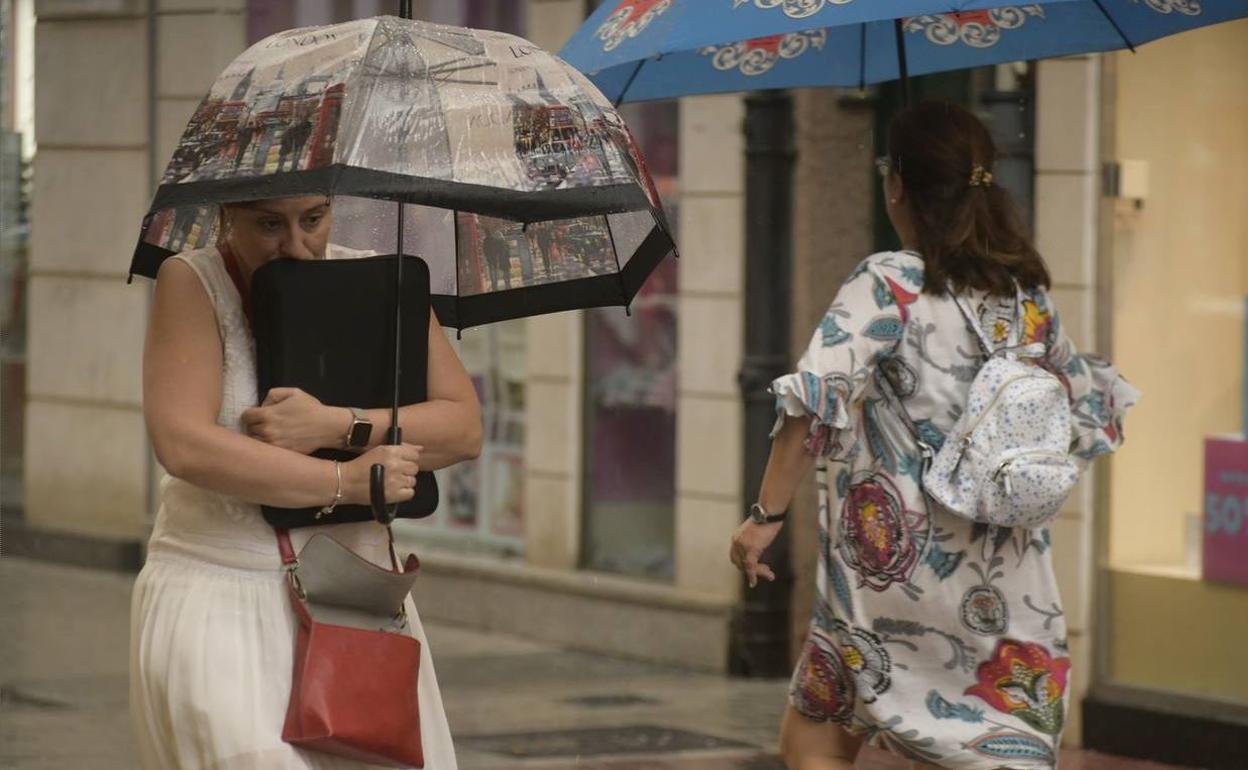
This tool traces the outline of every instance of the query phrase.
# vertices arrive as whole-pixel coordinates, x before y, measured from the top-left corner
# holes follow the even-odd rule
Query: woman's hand
[[[315,397],[297,388],[272,388],[261,406],[247,409],[242,413],[242,425],[247,434],[266,443],[308,455],[318,449],[342,447],[351,419],[350,411],[345,408],[325,406]]]
[[[349,504],[370,504],[370,475],[372,465],[379,464],[385,468],[385,498],[387,503],[398,503],[410,500],[415,496],[416,476],[420,469],[419,462],[423,447],[409,444],[378,446],[357,458],[342,464],[344,501]]]
[[[750,588],[755,587],[760,577],[768,581],[775,581],[775,575],[771,568],[760,561],[762,554],[773,541],[783,526],[782,522],[767,524],[757,524],[747,519],[739,527],[732,539],[729,556],[732,563],[746,575]]]

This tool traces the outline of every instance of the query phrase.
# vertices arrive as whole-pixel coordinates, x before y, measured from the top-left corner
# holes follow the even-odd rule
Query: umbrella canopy
[[[609,102],[581,73],[525,40],[506,34],[385,17],[281,32],[250,47],[224,70],[191,118],[167,168],[141,232],[130,273],[154,277],[163,259],[177,251],[215,244],[221,203],[320,193],[334,196],[333,244],[373,254],[409,253],[421,256],[430,267],[434,306],[443,324],[456,328],[571,308],[628,304],[655,265],[674,248],[657,193],[627,127]]]
[[[899,61],[904,60],[909,76],[1009,62],[1129,48],[1168,35],[1248,15],[1248,0],[1046,0],[1003,7],[998,0],[735,0],[714,3],[685,0],[623,0],[600,7],[559,53],[584,73],[615,103],[759,89],[825,86],[859,87],[905,77]]]

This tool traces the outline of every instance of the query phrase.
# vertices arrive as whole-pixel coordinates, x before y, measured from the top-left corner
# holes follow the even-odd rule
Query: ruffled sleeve
[[[1138,401],[1141,393],[1125,380],[1110,363],[1094,355],[1079,353],[1062,325],[1059,314],[1049,306],[1052,322],[1049,331],[1049,347],[1045,367],[1062,379],[1069,393],[1073,419],[1071,452],[1077,457],[1087,462],[1100,455],[1116,451],[1123,442],[1123,419],[1126,411]]]
[[[831,455],[840,449],[841,432],[851,427],[852,406],[860,399],[876,364],[895,351],[902,337],[904,322],[891,286],[868,258],[854,270],[840,289],[815,332],[806,351],[797,364],[797,371],[772,381],[770,392],[776,397],[777,419],[772,436],[780,429],[786,416],[813,416],[807,447],[814,454]]]

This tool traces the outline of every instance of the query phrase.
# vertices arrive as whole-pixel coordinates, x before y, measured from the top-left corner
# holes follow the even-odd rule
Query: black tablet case
[[[395,256],[334,260],[277,259],[256,270],[252,281],[253,325],[256,347],[258,392],[261,399],[273,387],[298,387],[328,405],[390,409],[393,400],[395,353]],[[402,340],[399,405],[420,403],[427,399],[428,331],[430,312],[430,278],[427,264],[418,257],[404,256],[402,289]],[[291,509],[262,506],[263,514],[272,526],[285,528],[373,520],[369,505],[338,505],[331,515],[315,518],[320,508]],[[397,517],[420,518],[432,514],[438,505],[438,488],[432,472],[419,473],[415,498],[399,505]],[[312,456],[348,462],[359,455],[344,450],[322,449]]]

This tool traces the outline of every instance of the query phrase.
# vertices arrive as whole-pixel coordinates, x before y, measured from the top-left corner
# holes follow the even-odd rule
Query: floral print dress
[[[918,254],[891,251],[870,256],[848,276],[794,372],[772,383],[780,416],[814,416],[807,446],[817,457],[820,552],[816,602],[807,640],[792,679],[790,703],[806,717],[839,725],[909,759],[960,769],[1053,768],[1067,709],[1070,661],[1063,618],[1046,529],[996,528],[963,519],[926,502],[920,487],[921,459],[912,437],[879,388],[885,377],[927,442],[938,448],[953,425],[985,355],[951,297],[923,294],[924,264]],[[1122,440],[1121,417],[1138,395],[1107,363],[1076,352],[1044,290],[1025,291],[1020,313],[1017,297],[1001,298],[972,292],[965,296],[995,343],[1004,345],[1013,323],[1023,323],[1022,343],[1044,342],[1047,355],[1038,363],[1062,379],[1070,394],[1075,426],[1071,451],[1084,460],[1115,450]]]

